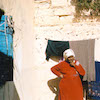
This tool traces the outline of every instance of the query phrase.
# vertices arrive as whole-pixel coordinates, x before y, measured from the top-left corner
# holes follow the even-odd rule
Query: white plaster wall
[[[28,0],[30,1],[24,0],[0,0],[0,4],[1,4],[3,9],[5,10],[5,14],[7,15],[11,15],[13,17],[14,23],[14,28],[15,32],[13,36],[13,40],[14,54],[14,82],[18,92],[20,99],[21,100],[33,100],[33,95],[32,95],[34,91],[33,90],[32,83],[33,75],[30,75],[34,72],[31,72],[32,69],[34,65],[33,66],[33,61],[34,39],[34,34],[33,29],[34,25],[34,4],[33,0]]]
[[[95,41],[95,61],[99,61],[100,63],[100,38],[97,38]]]
[[[54,100],[55,96],[55,94],[49,89],[48,85],[48,81],[57,77],[50,71],[50,68],[54,65],[58,63],[59,62],[56,62],[51,59],[48,61],[45,60],[46,56],[45,57],[45,52],[47,44],[47,40],[49,39],[56,40],[81,40],[95,38],[99,38],[100,36],[100,22],[96,22],[94,18],[91,23],[91,20],[87,19],[88,20],[81,20],[78,24],[77,22],[73,22],[74,18],[75,11],[75,7],[71,6],[70,1],[71,0],[33,0],[13,0],[1,0],[2,2],[3,8],[4,8],[7,15],[11,15],[13,16],[15,33],[14,34],[14,81],[21,100]]]

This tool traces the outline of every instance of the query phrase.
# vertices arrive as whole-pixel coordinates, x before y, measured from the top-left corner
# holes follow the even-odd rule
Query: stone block
[[[66,7],[58,8],[54,8],[54,15],[60,15],[58,16],[68,15],[72,15],[73,14],[75,10],[74,11],[74,7],[73,7],[69,6],[71,7]]]
[[[39,3],[50,2],[50,0],[34,0],[35,3]]]
[[[62,6],[66,6],[67,4],[67,0],[51,0],[51,4],[53,7]]]
[[[63,25],[64,24],[72,23],[74,16],[64,16],[59,18],[60,20],[59,19],[59,24]]]
[[[35,25],[37,25],[42,26],[40,25],[45,26],[51,26],[60,25],[64,25],[70,23],[72,23],[74,16],[65,16],[61,17],[57,16],[42,16],[40,17],[36,17],[35,20]]]
[[[48,16],[52,16],[53,14],[53,10],[51,9],[35,9],[35,11],[34,16],[39,17],[37,16],[43,17]]]
[[[36,3],[34,4],[34,8],[46,9],[50,7],[50,3],[46,2],[42,3]]]
[[[36,20],[35,21],[35,25],[43,25],[44,26],[53,25],[53,26],[58,24],[59,20],[59,17],[57,16],[44,16],[35,18]]]

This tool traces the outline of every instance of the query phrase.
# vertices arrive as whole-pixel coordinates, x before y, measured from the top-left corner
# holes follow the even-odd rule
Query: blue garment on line
[[[95,65],[96,77],[96,82],[99,82],[100,80],[100,62],[99,61],[95,61]]]
[[[4,85],[6,82],[7,81],[13,81],[13,32],[10,27],[9,27],[7,22],[6,21],[8,16],[7,15],[3,15],[1,16],[0,25],[0,86]]]
[[[2,15],[0,23],[0,31],[1,29],[0,34],[0,52],[4,53],[4,54],[9,56],[12,57],[13,57],[13,31],[11,31],[11,28],[7,26],[9,25],[6,23],[6,26],[5,25],[5,18],[7,21],[7,17],[9,16],[5,15]],[[6,36],[5,33],[5,27],[6,27]]]

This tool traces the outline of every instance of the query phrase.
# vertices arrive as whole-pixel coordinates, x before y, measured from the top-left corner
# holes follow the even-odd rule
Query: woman
[[[59,77],[61,77],[61,80],[59,84],[59,93],[58,100],[83,100],[83,89],[80,77],[79,78],[79,74],[83,76],[85,75],[85,71],[81,65],[76,59],[75,61],[75,55],[72,49],[68,49],[64,51],[63,56],[65,60],[63,61],[51,68],[51,71]]]

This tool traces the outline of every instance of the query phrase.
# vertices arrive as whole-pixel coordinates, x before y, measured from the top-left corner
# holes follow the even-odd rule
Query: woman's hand
[[[70,62],[70,65],[74,67],[75,67],[75,62]]]
[[[63,78],[64,77],[62,73],[60,76],[60,78]]]

